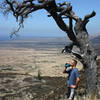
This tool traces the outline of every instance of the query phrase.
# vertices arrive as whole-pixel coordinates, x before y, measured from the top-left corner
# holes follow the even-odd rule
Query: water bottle
[[[65,68],[70,67],[72,65],[67,63],[65,64]]]

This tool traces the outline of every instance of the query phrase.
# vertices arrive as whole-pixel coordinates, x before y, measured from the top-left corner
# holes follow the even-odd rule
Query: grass
[[[38,76],[37,77],[40,81],[42,79],[41,75],[41,71],[39,69],[38,71]]]

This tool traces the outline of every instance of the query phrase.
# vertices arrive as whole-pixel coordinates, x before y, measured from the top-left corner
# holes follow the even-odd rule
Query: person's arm
[[[78,86],[80,79],[81,78],[77,77],[76,82],[76,84],[75,85],[71,85],[71,88],[76,88]]]
[[[68,69],[65,67],[63,71],[63,73],[70,73],[72,69],[70,69],[72,68]]]
[[[63,73],[66,73],[66,68],[64,68]]]
[[[78,76],[76,79],[76,85],[75,83],[76,87],[77,87],[79,83],[80,79]]]

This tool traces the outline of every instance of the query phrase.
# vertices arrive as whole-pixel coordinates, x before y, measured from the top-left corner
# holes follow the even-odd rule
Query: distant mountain
[[[90,38],[92,39],[96,37],[100,36],[100,33],[96,33],[94,34],[90,34]]]
[[[96,36],[93,38],[91,40],[94,46],[95,50],[98,56],[99,54],[100,56],[100,35]]]
[[[92,39],[91,41],[95,44],[99,43],[100,45],[100,36],[97,36],[93,38]]]

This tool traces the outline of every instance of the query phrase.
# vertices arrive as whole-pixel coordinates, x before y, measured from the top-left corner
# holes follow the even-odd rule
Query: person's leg
[[[75,95],[76,93],[76,89],[74,89],[74,94],[72,100],[74,100]]]
[[[70,100],[74,100],[75,93],[75,89],[73,88],[71,88],[71,90],[69,98]]]
[[[69,87],[67,87],[68,91],[67,94],[67,98],[69,98],[71,92],[71,88]]]

